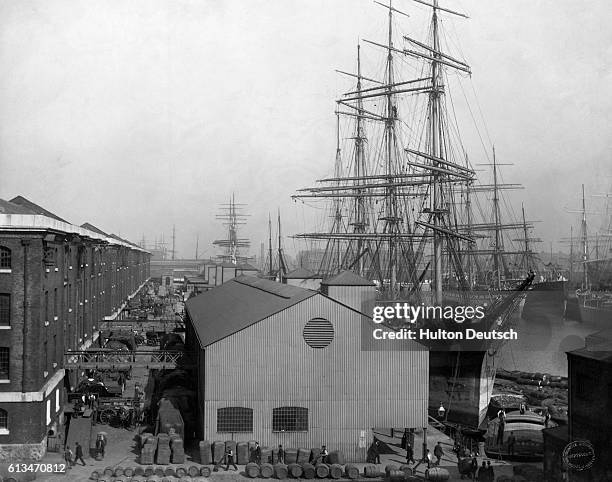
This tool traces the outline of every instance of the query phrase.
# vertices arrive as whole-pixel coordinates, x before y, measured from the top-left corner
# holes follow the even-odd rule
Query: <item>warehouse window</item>
[[[333,325],[327,320],[323,318],[314,318],[309,321],[306,324],[303,331],[303,336],[306,343],[313,348],[325,348],[332,342],[334,335]]]
[[[7,434],[8,432],[8,414],[6,410],[0,409],[0,434]]]
[[[293,432],[308,431],[308,409],[303,407],[281,407],[273,409],[272,430],[275,432]]]
[[[10,294],[0,294],[0,326],[10,326],[10,306],[11,298]]]
[[[9,348],[0,347],[0,380],[9,380]]]
[[[217,432],[228,432],[232,433],[237,432],[253,432],[253,409],[242,407],[225,407],[217,410]]]
[[[3,246],[0,246],[0,269],[11,269],[11,251],[10,249]]]

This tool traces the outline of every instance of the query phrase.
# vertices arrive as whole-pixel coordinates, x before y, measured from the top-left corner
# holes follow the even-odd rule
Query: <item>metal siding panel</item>
[[[204,432],[209,440],[229,438],[231,434],[216,434],[216,409],[228,406],[246,406],[254,409],[254,434],[235,434],[235,440],[258,439],[264,445],[275,446],[280,443],[287,447],[311,447],[323,444],[343,450],[350,460],[362,460],[366,452],[358,448],[359,431],[379,427],[422,427],[427,425],[428,387],[428,353],[424,351],[361,351],[361,316],[339,304],[317,295],[208,347],[205,351],[206,362]],[[272,433],[272,409],[280,406],[301,406],[309,408],[309,433]],[[335,337],[331,344],[325,349],[311,349],[302,338],[302,330],[307,321],[315,317],[324,317],[334,325]]]

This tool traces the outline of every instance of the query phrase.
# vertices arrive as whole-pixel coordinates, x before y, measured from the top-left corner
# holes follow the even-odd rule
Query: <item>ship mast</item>
[[[583,271],[582,288],[584,290],[588,289],[588,272],[587,270],[588,252],[587,225],[585,195],[584,184],[582,184],[582,219],[581,226],[582,248],[582,267]]]

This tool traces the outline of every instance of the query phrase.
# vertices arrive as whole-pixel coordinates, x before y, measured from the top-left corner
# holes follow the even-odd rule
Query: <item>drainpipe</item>
[[[23,307],[23,334],[22,357],[22,372],[21,389],[22,393],[27,392],[25,384],[26,376],[26,367],[30,368],[27,362],[31,344],[30,339],[28,325],[28,316],[27,312],[28,308],[28,286],[27,282],[28,278],[27,274],[28,262],[28,247],[31,242],[29,239],[22,239],[21,243],[23,247]]]

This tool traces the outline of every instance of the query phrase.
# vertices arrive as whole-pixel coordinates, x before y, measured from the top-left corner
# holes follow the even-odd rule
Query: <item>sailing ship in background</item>
[[[326,243],[318,276],[325,277],[349,269],[377,283],[380,300],[401,300],[416,304],[487,306],[486,315],[480,325],[483,330],[500,329],[510,326],[517,315],[533,276],[528,274],[528,262],[522,280],[506,260],[526,255],[525,250],[507,250],[503,243],[504,235],[512,229],[524,231],[526,241],[529,224],[524,221],[508,228],[502,223],[500,192],[507,187],[498,182],[498,164],[494,157],[489,164],[493,167],[494,183],[480,185],[461,141],[448,85],[472,74],[468,64],[446,52],[442,28],[447,19],[466,15],[439,5],[437,0],[430,2],[415,0],[414,7],[426,8],[429,21],[428,39],[421,41],[399,32],[407,14],[394,7],[391,0],[387,4],[376,2],[387,10],[386,42],[363,40],[368,47],[384,56],[384,71],[378,75],[364,75],[362,46],[358,44],[356,73],[338,71],[355,82],[337,101],[337,147],[333,176],[319,180],[316,186],[300,190],[293,198],[307,201],[324,200],[330,210],[331,229],[300,234],[295,237]],[[446,408],[446,421],[477,427],[483,422],[493,388],[497,343],[485,342],[464,351],[451,352],[430,346],[430,411],[436,414],[441,402]],[[475,222],[475,193],[493,192],[492,211],[479,213],[488,216],[487,221]]]
[[[587,326],[592,327],[594,331],[612,327],[612,216],[609,206],[610,194],[595,195],[599,197],[604,197],[606,201],[604,220],[602,227],[595,235],[589,235],[587,220],[587,214],[593,214],[587,211],[584,185],[582,185],[582,206],[580,211],[573,211],[581,214],[581,226],[579,239],[574,240],[573,234],[570,238],[570,283],[572,287],[568,292],[566,304],[569,309],[569,315],[573,315]],[[580,242],[580,262],[574,263],[574,245],[575,241]],[[579,277],[575,277],[573,267],[576,264],[580,266]],[[577,305],[577,313],[570,310]]]

